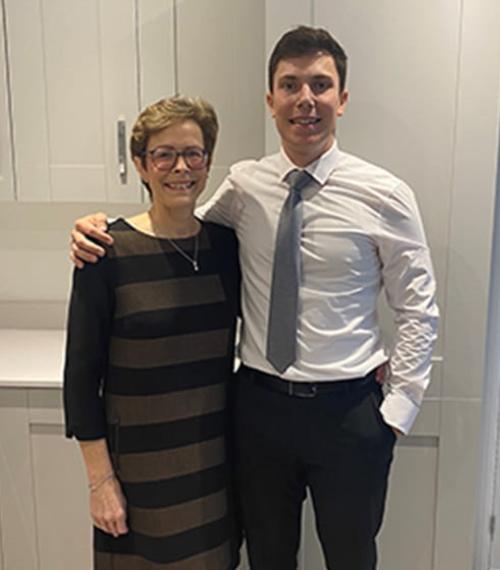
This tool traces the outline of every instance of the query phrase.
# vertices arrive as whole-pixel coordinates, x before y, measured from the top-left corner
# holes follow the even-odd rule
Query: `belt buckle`
[[[304,398],[313,398],[317,395],[318,389],[316,383],[300,383],[295,384],[295,388],[302,388],[294,391],[294,384],[290,382],[288,391],[289,395]],[[301,389],[307,387],[307,390],[303,390]]]
[[[312,383],[310,386],[311,390],[310,393],[306,393],[304,396],[304,397],[309,398],[314,398],[317,394],[318,390],[317,385],[316,383]]]

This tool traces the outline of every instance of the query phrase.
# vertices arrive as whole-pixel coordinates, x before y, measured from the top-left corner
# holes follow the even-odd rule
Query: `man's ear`
[[[340,95],[340,105],[338,109],[336,114],[340,117],[344,114],[347,104],[349,98],[349,94],[347,90],[344,90]]]
[[[275,116],[274,107],[274,98],[273,93],[269,92],[266,95],[266,103],[271,115],[274,119]]]

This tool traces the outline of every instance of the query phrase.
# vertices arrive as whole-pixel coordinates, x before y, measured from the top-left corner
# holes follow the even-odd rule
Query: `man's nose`
[[[301,87],[300,92],[299,90],[298,105],[300,107],[312,107],[314,104],[314,94],[310,87],[306,82]]]

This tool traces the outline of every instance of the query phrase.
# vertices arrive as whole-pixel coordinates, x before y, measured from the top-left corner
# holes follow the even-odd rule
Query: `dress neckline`
[[[204,229],[204,224],[200,219],[196,218],[196,219],[200,224],[200,228],[198,232],[186,237],[179,238],[158,236],[151,234],[139,229],[124,218],[117,218],[124,223],[127,227],[140,235],[150,239],[162,241],[167,242],[187,242],[196,238],[196,236],[200,237]]]

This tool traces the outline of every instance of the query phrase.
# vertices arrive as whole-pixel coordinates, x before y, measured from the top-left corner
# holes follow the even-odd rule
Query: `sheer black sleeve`
[[[107,255],[96,264],[86,264],[83,270],[74,269],[73,282],[68,316],[66,354],[64,373],[64,403],[67,437],[75,437],[80,440],[91,440],[103,438],[106,433],[106,420],[102,389],[106,371],[114,302],[114,291],[112,284],[110,266],[112,262]]]
[[[214,223],[206,222],[205,225],[207,228],[214,245],[214,249],[218,253],[220,270],[224,288],[229,300],[235,316],[241,316],[241,273],[239,261],[239,247],[237,238],[234,230]]]

